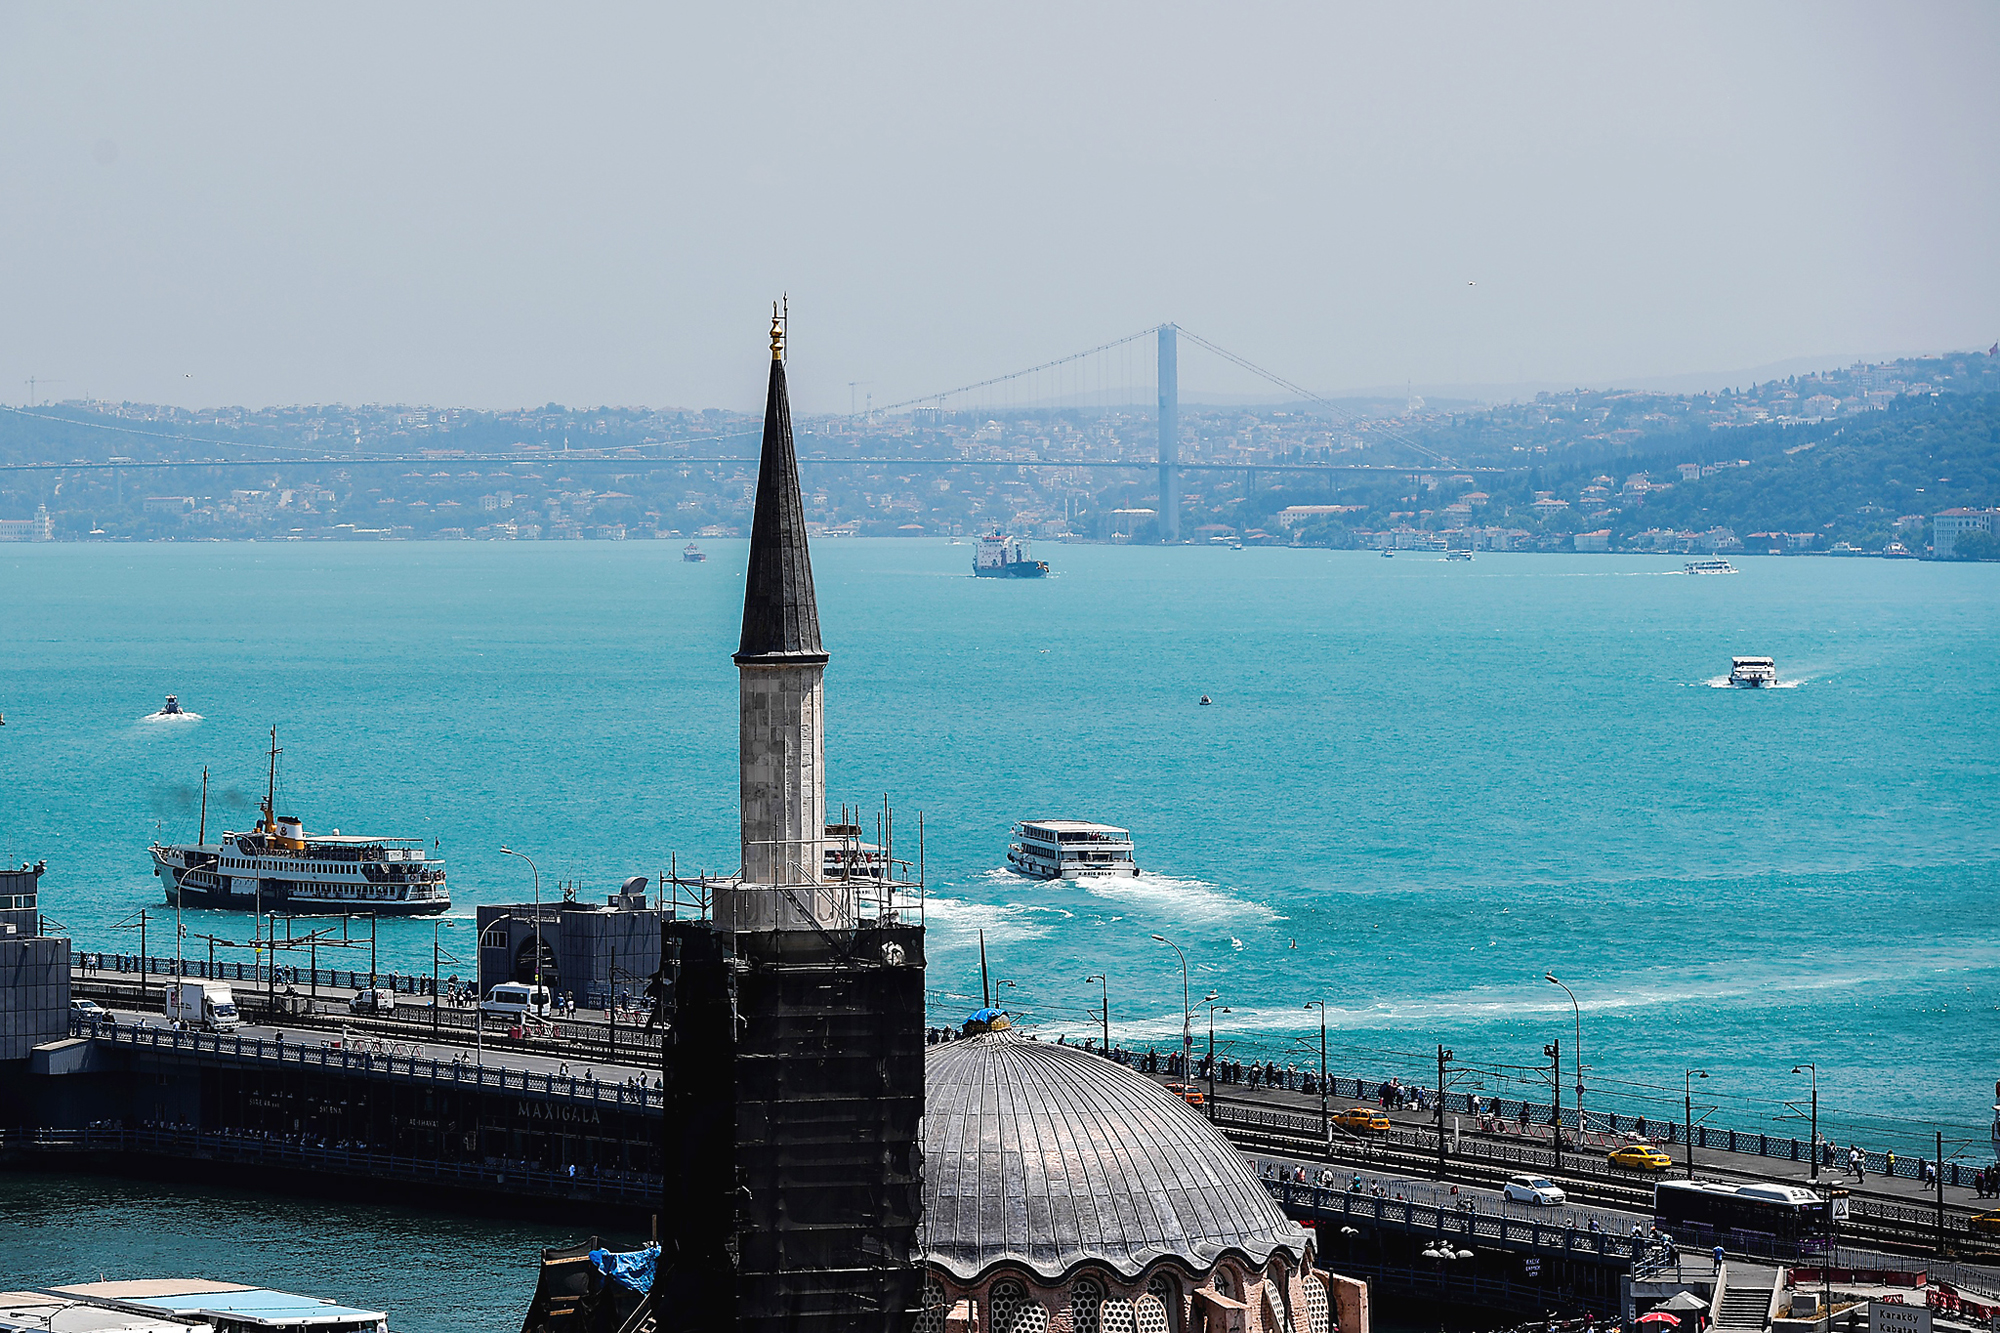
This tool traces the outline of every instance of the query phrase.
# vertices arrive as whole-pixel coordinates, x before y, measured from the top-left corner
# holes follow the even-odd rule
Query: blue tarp
[[[966,1021],[968,1023],[991,1024],[995,1021],[1006,1017],[1005,1012],[994,1008],[982,1008],[969,1015]]]
[[[650,1244],[640,1250],[629,1252],[612,1252],[601,1249],[592,1250],[589,1256],[592,1262],[602,1273],[634,1291],[643,1294],[648,1293],[653,1282],[659,1250],[658,1244]]]

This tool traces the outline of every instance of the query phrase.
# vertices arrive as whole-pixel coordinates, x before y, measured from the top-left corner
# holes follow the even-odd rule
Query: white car
[[[85,1020],[110,1021],[114,1018],[111,1012],[91,999],[72,999],[71,1010],[74,1015]]]
[[[1508,1200],[1539,1206],[1560,1206],[1566,1202],[1566,1193],[1545,1178],[1531,1175],[1516,1175],[1509,1178],[1503,1188],[1503,1197]]]

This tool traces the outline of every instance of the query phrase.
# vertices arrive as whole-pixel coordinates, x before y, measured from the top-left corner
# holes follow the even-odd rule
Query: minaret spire
[[[784,355],[785,317],[774,305],[770,336],[772,357],[748,563],[740,644],[734,658],[740,677],[740,776],[742,871],[741,886],[716,894],[716,923],[740,932],[844,927],[845,899],[822,884],[825,837],[824,668],[829,659],[821,640],[789,407]]]
[[[772,355],[752,530],[740,645],[735,657],[736,663],[828,661],[821,642],[789,405],[784,358],[784,324],[774,303],[770,338]]]

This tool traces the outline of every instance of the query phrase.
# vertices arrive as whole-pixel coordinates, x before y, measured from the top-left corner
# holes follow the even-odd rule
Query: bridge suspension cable
[[[1180,335],[1228,361],[1263,378],[1275,385],[1325,407],[1343,420],[1352,423],[1357,419],[1356,415],[1333,402],[1206,339],[1181,326],[1176,326]],[[1452,466],[1451,460],[1419,443],[1404,433],[1388,428],[1378,427],[1378,431],[1442,466]]]
[[[943,400],[1016,380],[1058,367],[1156,335],[1161,326],[1155,325],[1089,349],[1058,358],[1024,369],[938,393],[929,394],[877,408],[876,412],[889,412],[908,407],[934,403],[942,404]]]

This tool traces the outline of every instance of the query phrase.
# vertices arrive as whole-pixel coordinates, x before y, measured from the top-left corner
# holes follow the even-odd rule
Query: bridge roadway
[[[589,1061],[560,1052],[543,1053],[505,1048],[482,1049],[464,1041],[432,1041],[420,1027],[401,1039],[371,1035],[306,1032],[273,1024],[245,1024],[228,1033],[177,1030],[160,1017],[127,1012],[108,1024],[76,1018],[72,1024],[72,1035],[121,1048],[231,1062],[337,1070],[354,1075],[516,1093],[538,1099],[612,1106],[649,1115],[661,1113],[657,1073],[641,1066]]]
[[[249,460],[0,463],[0,472],[44,472],[174,470],[265,470],[278,467],[408,467],[445,468],[464,465],[594,468],[629,474],[690,465],[757,465],[759,459],[727,456],[676,456],[628,457],[571,455],[471,455],[447,458],[401,457],[343,458],[271,457]],[[1008,459],[937,457],[829,457],[800,455],[799,466],[874,467],[887,470],[977,468],[1104,469],[1155,473],[1161,464],[1153,459]],[[1480,465],[1466,466],[1434,462],[1398,466],[1277,461],[1252,463],[1177,462],[1176,470],[1246,474],[1286,473],[1400,476],[1443,472],[1493,476],[1519,470]]]
[[[1216,1126],[1243,1148],[1401,1171],[1412,1176],[1436,1178],[1435,1113],[1413,1110],[1386,1112],[1394,1127],[1390,1132],[1360,1136],[1334,1127],[1330,1153],[1321,1149],[1318,1096],[1272,1089],[1217,1084]],[[1574,1127],[1566,1127],[1559,1171],[1545,1124],[1522,1132],[1481,1133],[1474,1118],[1462,1112],[1447,1112],[1447,1177],[1460,1184],[1497,1183],[1508,1174],[1531,1172],[1549,1176],[1575,1198],[1650,1216],[1654,1176],[1609,1165],[1604,1146],[1573,1147]],[[1845,1231],[1858,1241],[1933,1254],[1939,1249],[1938,1190],[1911,1179],[1870,1173],[1863,1181],[1825,1167],[1818,1183],[1848,1189],[1851,1213]],[[1695,1149],[1696,1173],[1703,1178],[1769,1180],[1811,1187],[1810,1162],[1714,1148]],[[1944,1187],[1943,1234],[1945,1249],[1990,1252],[1995,1243],[1970,1232],[1967,1219],[1988,1207],[1969,1186]],[[1684,1176],[1685,1145],[1664,1145],[1675,1162],[1673,1177]],[[1331,1099],[1333,1113],[1359,1104],[1352,1098]]]

